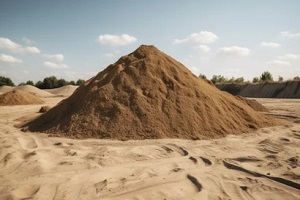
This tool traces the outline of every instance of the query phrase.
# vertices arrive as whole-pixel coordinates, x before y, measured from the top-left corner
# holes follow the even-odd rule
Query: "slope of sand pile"
[[[267,83],[249,84],[220,84],[216,86],[222,91],[226,91],[234,95],[238,95],[246,97],[259,98],[300,98],[300,81],[286,81],[288,82],[276,83],[271,83],[265,82]]]
[[[44,101],[38,97],[30,93],[18,90],[14,90],[1,95],[0,96],[0,104],[1,106],[12,105],[19,105],[36,104],[40,104],[44,103]]]
[[[41,97],[53,97],[54,95],[46,91],[44,91],[34,86],[30,85],[21,85],[23,86],[19,86],[14,89],[15,90],[17,90],[27,92],[35,95]]]
[[[0,86],[0,93],[4,93],[3,94],[13,90],[15,87],[9,86]]]
[[[67,85],[59,88],[51,89],[44,90],[55,95],[60,96],[69,96],[73,94],[74,92],[78,87],[79,86]]]
[[[268,109],[260,103],[254,99],[250,99],[239,96],[236,96],[236,98],[242,101],[248,105],[249,106],[256,111],[264,112],[268,112]]]
[[[90,137],[103,138],[130,139],[161,138],[186,138],[193,139],[216,138],[231,134],[237,134],[261,127],[279,125],[279,121],[255,111],[250,107],[230,94],[222,92],[213,86],[195,76],[183,65],[153,46],[143,45],[131,54],[122,57],[115,63],[109,66],[83,86],[77,89],[73,95],[37,119],[26,125],[32,131],[42,131],[50,133],[61,133],[67,136],[82,138]]]

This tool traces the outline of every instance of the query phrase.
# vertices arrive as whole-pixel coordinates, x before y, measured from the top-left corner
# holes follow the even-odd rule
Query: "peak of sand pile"
[[[69,85],[65,85],[67,86],[63,86],[59,88],[51,89],[46,90],[46,91],[55,95],[62,96],[69,96],[73,94],[74,92],[78,87],[79,86]]]
[[[36,104],[40,104],[44,103],[44,101],[38,97],[30,93],[18,90],[14,90],[1,95],[0,96],[0,104],[1,106],[14,105],[21,105]]]
[[[44,91],[34,86],[30,85],[21,85],[23,86],[19,86],[14,89],[15,90],[17,90],[27,92],[35,95],[39,97],[53,97],[54,95],[46,91]]]
[[[254,110],[242,101],[229,94],[219,90],[205,81],[200,79],[194,75],[183,65],[153,46],[142,45],[134,52],[122,57],[115,63],[110,65],[85,84],[77,89],[74,94],[46,113],[26,125],[30,131],[41,131],[51,133],[59,133],[67,136],[81,138],[93,137],[100,138],[127,139],[163,138],[170,138],[205,139],[222,137],[228,134],[237,134],[261,127],[277,125],[282,123],[275,119],[264,115]]]

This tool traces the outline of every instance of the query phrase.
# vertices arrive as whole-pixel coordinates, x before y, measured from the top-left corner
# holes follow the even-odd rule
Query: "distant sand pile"
[[[9,86],[0,86],[0,93],[4,94],[5,93],[12,91],[15,87]]]
[[[44,103],[44,101],[32,94],[27,92],[25,92],[18,90],[14,90],[1,95],[0,96],[0,104],[1,106],[14,105],[21,105],[36,104],[40,104]]]
[[[261,127],[278,125],[283,123],[275,119],[264,115],[254,110],[242,101],[227,93],[222,92],[215,87],[195,76],[183,65],[153,46],[143,45],[131,54],[122,57],[115,63],[109,66],[84,85],[77,89],[74,94],[43,115],[26,125],[30,131],[41,131],[49,133],[59,133],[69,137],[86,138],[90,137],[101,138],[126,139],[167,138],[205,139],[222,137],[228,134],[237,134]]]
[[[15,90],[17,90],[27,92],[35,95],[39,97],[51,97],[56,96],[46,91],[40,89],[31,85],[21,85],[23,86],[19,86],[14,89]]]
[[[44,90],[55,95],[60,96],[69,96],[73,94],[74,92],[78,87],[79,86],[67,85],[59,88],[51,89]]]
[[[234,95],[237,95],[245,97],[260,98],[300,98],[300,81],[286,81],[288,82],[276,83],[267,83],[269,82],[264,83],[252,84],[253,83],[247,84],[220,84],[216,86],[220,89],[220,90],[225,91]]]

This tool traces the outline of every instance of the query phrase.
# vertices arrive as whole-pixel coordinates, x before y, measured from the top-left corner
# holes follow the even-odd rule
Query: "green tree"
[[[26,85],[34,85],[33,81],[29,80],[26,82]]]
[[[22,82],[17,86],[22,86],[27,84],[23,82]]]
[[[43,83],[42,81],[38,81],[35,83],[35,87],[40,88],[38,89],[43,89],[44,88]]]
[[[75,80],[74,82],[73,80],[68,83],[71,85],[76,85]]]
[[[200,74],[199,77],[203,79],[206,79],[207,78],[204,74]]]
[[[264,82],[269,81],[273,81],[273,78],[271,73],[267,71],[263,72],[260,78],[260,80]]]
[[[84,84],[86,82],[82,79],[78,79],[76,83],[76,85],[78,85],[79,86]]]
[[[252,83],[256,83],[259,82],[259,78],[258,77],[254,77],[252,81]]]
[[[244,78],[242,77],[240,77],[234,80],[236,81],[233,82],[238,83],[244,83]]]
[[[278,82],[283,82],[283,80],[284,80],[282,76],[278,76]]]
[[[300,77],[298,76],[297,76],[292,79],[295,81],[300,81]]]
[[[58,86],[58,81],[56,77],[55,76],[52,76],[44,78],[43,83],[43,88],[41,89],[48,89],[57,88]]]
[[[67,85],[68,83],[69,82],[64,79],[60,79],[58,80],[57,81],[57,87],[61,87]]]
[[[213,75],[212,79],[211,80],[214,84],[227,82],[228,81],[224,76],[218,75]]]
[[[0,86],[5,86],[3,85],[10,86],[15,86],[13,82],[10,78],[2,76],[0,76]]]

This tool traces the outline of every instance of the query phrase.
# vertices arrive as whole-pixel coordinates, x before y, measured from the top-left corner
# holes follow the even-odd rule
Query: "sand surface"
[[[93,139],[79,140],[51,137],[41,133],[22,132],[14,126],[19,118],[23,119],[36,114],[42,105],[14,106],[0,106],[0,199],[52,199],[56,200],[65,199],[123,199],[215,199],[300,199],[300,100],[289,100],[259,99],[273,114],[289,120],[294,123],[288,126],[266,128],[244,135],[230,135],[222,139],[208,140],[191,140],[169,139],[133,141],[99,140]],[[43,105],[53,106],[63,98],[43,98],[47,102]]]

